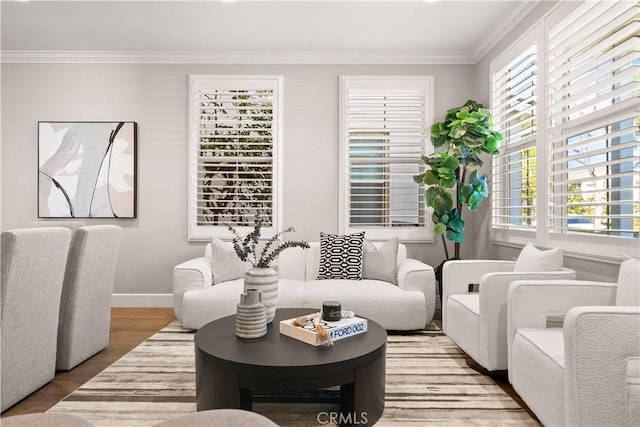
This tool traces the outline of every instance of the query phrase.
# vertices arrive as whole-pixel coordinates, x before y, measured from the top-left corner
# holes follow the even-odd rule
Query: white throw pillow
[[[245,273],[251,266],[251,262],[243,262],[238,256],[235,251],[232,243],[223,241],[216,237],[212,237],[211,244],[211,257],[213,277],[213,283],[216,284],[230,280],[243,278]]]
[[[380,280],[396,284],[397,282],[397,257],[399,242],[397,237],[387,241],[383,245],[378,248],[371,242],[365,239],[364,243],[363,266],[363,278]]]
[[[543,251],[538,249],[532,244],[529,242],[521,251],[516,261],[513,272],[534,272],[557,271],[561,270],[563,265],[563,252],[561,248],[556,248]]]

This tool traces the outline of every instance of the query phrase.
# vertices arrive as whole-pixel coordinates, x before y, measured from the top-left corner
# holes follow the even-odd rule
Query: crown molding
[[[103,51],[25,51],[0,51],[0,62],[5,63],[137,63],[160,64],[473,64],[470,53],[443,54],[439,53],[421,53],[370,52],[366,53],[333,51],[317,52],[172,52]]]
[[[419,65],[434,64],[475,64],[515,27],[542,0],[527,0],[519,3],[512,13],[490,32],[480,39],[471,51],[444,54],[435,52],[411,52],[399,53],[391,51],[351,52],[331,51],[269,52],[240,52],[218,51],[203,52],[193,51],[54,51],[32,50],[8,50],[0,51],[0,63],[110,63],[185,64],[414,64]]]
[[[520,2],[516,8],[498,25],[494,29],[479,40],[472,50],[469,60],[474,64],[478,62],[502,39],[529,13],[536,7],[541,0],[528,0]]]

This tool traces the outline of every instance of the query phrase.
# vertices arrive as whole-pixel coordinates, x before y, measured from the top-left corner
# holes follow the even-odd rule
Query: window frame
[[[506,165],[510,164],[508,156],[532,149],[536,150],[536,178],[539,188],[542,177],[539,173],[538,167],[539,163],[538,155],[540,148],[540,134],[544,132],[543,107],[538,95],[535,95],[535,107],[536,132],[533,136],[519,140],[512,145],[507,145],[507,137],[503,139],[499,148],[500,154],[491,158],[491,169],[492,189],[490,197],[490,235],[492,239],[501,240],[508,240],[507,236],[517,236],[517,241],[526,241],[536,236],[539,220],[538,216],[541,212],[540,189],[537,189],[534,207],[535,211],[536,225],[522,226],[513,226],[501,223],[498,225],[494,225],[494,212],[509,209],[503,205],[496,206],[496,199],[499,195],[509,193],[510,179],[498,183],[494,182],[496,172],[495,167],[506,167],[505,164],[496,165],[496,159],[507,157]],[[540,60],[543,47],[540,38],[542,31],[542,25],[535,25],[508,48],[490,64],[490,92],[491,102],[493,102],[494,82],[494,75],[498,73],[511,64],[534,44],[536,45],[536,65],[537,75],[535,87],[538,94],[544,82],[544,63]],[[496,117],[497,113],[491,104],[495,124],[497,122]],[[494,190],[499,183],[501,187],[499,191]],[[496,126],[496,130],[500,131],[499,126]],[[507,176],[502,171],[498,173]]]
[[[385,85],[387,82],[392,85],[396,82],[405,86],[411,84],[422,84],[425,90],[424,113],[425,134],[422,144],[422,155],[430,155],[433,151],[433,146],[428,143],[430,139],[429,132],[434,120],[434,76],[428,75],[340,75],[339,80],[339,219],[339,233],[348,234],[365,231],[368,240],[386,240],[397,236],[401,241],[416,242],[433,242],[433,225],[431,219],[430,209],[423,205],[425,222],[424,226],[410,227],[394,227],[390,226],[380,227],[358,227],[350,226],[351,188],[349,152],[348,105],[348,92],[350,85],[360,86],[369,84],[372,90],[378,89],[379,85]],[[422,160],[418,158],[419,167],[423,168]],[[384,163],[382,168],[389,168],[388,164]],[[389,86],[383,90],[394,89]],[[381,135],[385,132],[381,130]],[[414,184],[418,188],[418,184]]]
[[[542,224],[534,230],[501,229],[493,226],[493,213],[494,203],[493,198],[490,225],[490,240],[492,244],[507,246],[519,246],[531,241],[544,247],[560,247],[578,257],[592,259],[618,259],[622,256],[640,257],[640,239],[601,235],[593,233],[582,233],[574,231],[552,232],[549,229],[551,202],[552,195],[549,176],[551,164],[548,140],[551,121],[548,103],[547,54],[547,39],[552,19],[560,20],[557,14],[560,8],[564,7],[571,12],[576,5],[562,3],[555,6],[517,40],[492,61],[489,74],[490,82],[490,97],[493,98],[492,78],[494,71],[505,65],[509,54],[521,43],[533,37],[537,40],[539,52],[538,69],[538,123],[536,147],[537,153],[537,173],[538,181],[537,206],[537,224]],[[595,120],[588,121],[596,126],[599,121],[597,116]],[[568,136],[572,129],[565,129]],[[568,216],[568,209],[563,215]],[[639,111],[637,105],[634,111]],[[611,187],[608,191],[614,191]]]
[[[198,213],[197,201],[198,179],[198,153],[200,146],[198,127],[200,123],[197,102],[197,94],[199,89],[213,88],[218,89],[256,89],[270,86],[273,90],[272,151],[272,225],[262,227],[262,238],[269,238],[282,228],[282,218],[283,198],[282,183],[283,107],[283,76],[279,75],[204,75],[194,74],[188,76],[188,124],[189,128],[188,137],[188,241],[193,242],[210,240],[212,236],[223,238],[230,238],[230,233],[226,225],[198,225],[197,217]],[[252,224],[244,226],[236,224],[228,224],[235,227],[238,232],[243,233],[249,232],[252,228]]]

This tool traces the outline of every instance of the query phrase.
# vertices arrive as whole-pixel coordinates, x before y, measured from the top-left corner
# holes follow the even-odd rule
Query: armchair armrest
[[[565,384],[565,397],[566,419],[568,425],[625,425],[625,415],[626,411],[624,397],[627,369],[627,359],[640,356],[640,306],[584,306],[571,309],[567,314],[564,326]]]
[[[546,314],[551,313],[567,313],[571,308],[583,305],[613,305],[615,301],[617,283],[576,280],[519,280],[510,284],[508,292],[507,315],[507,332],[509,360],[511,366],[511,348],[516,330],[522,328],[546,328]]]
[[[524,279],[535,280],[549,280],[576,279],[575,271],[564,268],[560,271],[538,272],[501,272],[484,274],[480,279],[479,294],[479,326],[480,342],[489,343],[481,347],[488,350],[485,359],[488,364],[487,369],[504,369],[508,364],[508,347],[510,343],[507,338],[508,328],[507,330],[508,318],[507,304],[509,292],[509,287],[513,282]]]
[[[442,280],[443,282],[443,304],[449,295],[467,293],[469,283],[479,283],[482,276],[488,273],[507,272],[512,272],[515,264],[513,261],[491,260],[452,260],[447,262],[443,266]]]
[[[515,261],[489,260],[452,260],[445,263],[442,270],[442,293],[441,297],[442,309],[442,318],[443,330],[446,334],[447,329],[446,320],[447,300],[450,295],[468,293],[468,285],[471,283],[479,283],[482,276],[488,273],[497,272],[511,272],[515,265]]]
[[[174,311],[178,321],[182,322],[182,302],[184,294],[187,290],[203,289],[212,286],[212,270],[211,261],[205,257],[198,257],[182,263],[174,267],[173,280]]]
[[[431,320],[435,311],[436,298],[435,285],[435,275],[433,267],[414,259],[406,258],[399,262],[397,275],[398,285],[401,289],[419,291],[423,293],[425,298],[427,313],[427,321]]]

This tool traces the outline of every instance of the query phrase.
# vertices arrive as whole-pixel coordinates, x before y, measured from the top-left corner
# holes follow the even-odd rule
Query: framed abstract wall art
[[[39,167],[38,218],[136,218],[136,162],[137,122],[38,122],[38,161]]]

